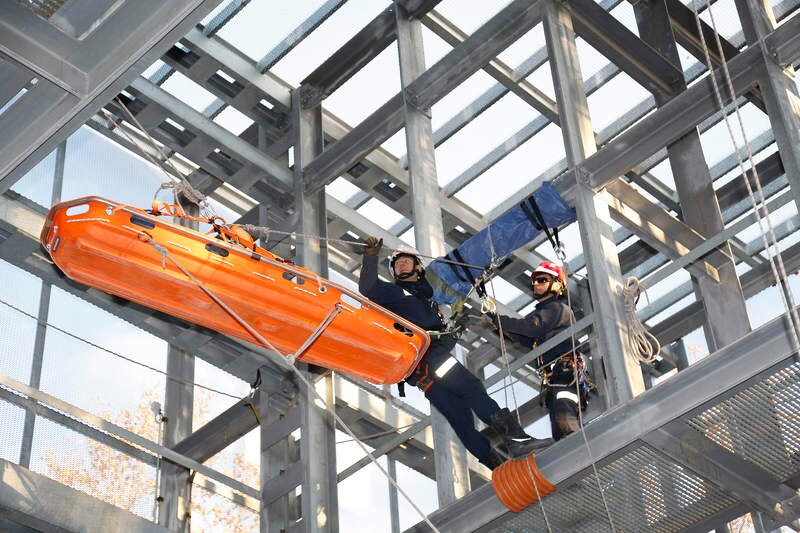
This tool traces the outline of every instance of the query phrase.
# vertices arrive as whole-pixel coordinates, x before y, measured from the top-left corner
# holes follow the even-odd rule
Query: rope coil
[[[626,279],[627,280],[623,289],[624,307],[627,319],[627,324],[628,332],[631,344],[638,361],[645,364],[650,364],[657,360],[656,356],[660,351],[661,347],[657,338],[646,329],[636,314],[636,306],[640,293],[640,286],[638,278],[631,276]]]

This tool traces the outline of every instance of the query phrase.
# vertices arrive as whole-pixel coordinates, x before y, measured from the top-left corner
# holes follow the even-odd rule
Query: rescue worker
[[[543,377],[543,397],[548,410],[553,438],[557,441],[580,428],[579,409],[585,408],[588,401],[589,383],[581,356],[573,357],[572,339],[568,338],[531,362]],[[569,327],[575,321],[572,309],[558,298],[567,287],[567,278],[562,268],[551,261],[544,261],[535,268],[531,275],[533,296],[537,301],[534,311],[527,318],[516,318],[488,313],[496,327],[501,326],[504,335],[530,349],[544,342]],[[575,369],[575,358],[579,363]]]
[[[482,464],[493,470],[507,459],[492,447],[488,438],[475,429],[472,413],[500,434],[513,457],[526,455],[550,445],[553,439],[535,439],[525,432],[514,415],[506,408],[502,409],[488,394],[481,381],[471,373],[450,354],[456,343],[455,337],[445,332],[446,326],[433,299],[433,289],[425,277],[425,272],[417,252],[410,248],[397,249],[391,256],[390,267],[395,283],[389,283],[378,279],[377,267],[383,239],[369,236],[359,281],[359,290],[364,296],[431,333],[431,344],[406,382],[421,389],[429,401],[447,420],[463,444]]]

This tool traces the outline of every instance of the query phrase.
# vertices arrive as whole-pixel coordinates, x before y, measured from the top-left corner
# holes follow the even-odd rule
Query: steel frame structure
[[[638,35],[611,16],[618,0],[512,0],[469,35],[436,10],[438,0],[395,0],[293,88],[269,70],[347,2],[327,1],[259,61],[251,60],[217,35],[250,1],[225,0],[205,25],[198,24],[220,1],[150,2],[5,2],[0,12],[0,258],[43,279],[39,320],[46,321],[50,286],[60,287],[169,342],[169,373],[190,383],[196,356],[248,382],[260,368],[265,382],[251,401],[266,416],[261,425],[261,490],[254,490],[201,464],[257,426],[255,419],[237,403],[201,429],[180,428],[161,445],[144,440],[38,390],[45,327],[38,330],[31,381],[23,384],[2,376],[1,399],[27,410],[20,465],[0,465],[26,476],[35,417],[48,418],[152,465],[158,456],[169,460],[160,490],[168,510],[180,499],[191,470],[205,473],[201,486],[261,513],[261,531],[338,531],[337,484],[370,462],[337,469],[331,420],[269,353],[71,283],[42,260],[36,239],[46,210],[11,190],[38,161],[58,147],[53,203],[57,200],[67,138],[84,123],[133,152],[146,152],[172,173],[163,156],[185,170],[194,186],[240,214],[242,222],[353,241],[377,234],[392,248],[411,227],[422,251],[435,256],[460,243],[549,180],[578,210],[584,253],[570,260],[573,271],[587,272],[589,288],[570,284],[581,316],[576,332],[589,337],[604,406],[586,430],[592,457],[576,434],[537,456],[542,471],[567,494],[587,484],[593,460],[609,477],[640,450],[658,457],[659,463],[689,472],[721,495],[714,512],[693,514],[679,526],[660,524],[666,529],[710,529],[751,510],[758,512],[762,527],[794,522],[800,464],[788,476],[775,474],[736,447],[729,450],[692,425],[694,420],[793,365],[791,324],[780,318],[750,333],[747,318],[725,314],[775,282],[762,240],[739,237],[757,221],[741,176],[718,186],[717,181],[737,167],[734,153],[709,169],[698,146],[700,137],[737,106],[750,105],[767,114],[772,128],[750,144],[766,155],[757,166],[770,212],[787,205],[796,212],[775,229],[788,272],[800,268],[800,250],[793,240],[800,201],[800,100],[789,73],[800,61],[800,17],[796,0],[766,5],[750,0],[735,0],[743,31],[716,47],[711,29],[678,0],[634,2]],[[493,496],[486,470],[454,446],[445,424],[396,400],[387,390],[306,368],[344,421],[359,435],[388,431],[372,442],[376,452],[436,480],[442,507],[429,517],[441,531],[502,530],[515,520],[534,520],[534,508],[515,518]],[[639,311],[665,345],[703,326],[713,355],[643,393],[649,375],[665,369],[632,364],[619,297],[623,275],[636,274],[651,288],[682,268],[693,278]],[[561,127],[566,157],[483,216],[455,195],[551,123]],[[436,184],[435,150],[509,93],[539,113],[535,120],[498,144],[443,188]],[[402,86],[394,97],[352,128],[325,109],[325,100],[396,40]],[[588,119],[586,98],[623,72],[653,95],[597,133]],[[353,247],[272,237],[267,246],[325,275],[329,267],[354,280],[361,260]],[[434,131],[430,109],[481,68],[498,82]],[[499,358],[498,338],[476,325],[461,338],[471,370],[480,373]],[[81,528],[47,509],[15,505],[9,492],[0,492],[0,504],[19,525]],[[201,113],[160,86],[178,72],[212,93],[217,100]],[[510,257],[499,274],[526,294],[525,272],[541,259],[539,239]],[[547,44],[513,69],[497,55],[541,23]],[[596,75],[584,80],[574,44],[581,37],[610,61]],[[167,390],[166,407],[179,426],[191,423],[191,392],[176,386]],[[559,341],[557,337],[530,353],[512,347],[510,371],[523,387],[538,388],[524,362]],[[377,199],[403,216],[393,228],[383,228],[357,212],[369,199]],[[423,27],[448,43],[453,50],[426,69],[422,43]],[[237,137],[213,120],[228,105],[254,121]],[[549,61],[557,97],[553,99],[526,78]],[[325,192],[325,186],[341,176],[360,190],[344,204]],[[403,127],[409,153],[400,159],[380,146]],[[650,171],[668,157],[676,178],[676,191],[663,184]],[[155,150],[113,97],[118,96],[163,150]],[[524,295],[501,306],[501,312],[517,315],[532,302]],[[677,62],[676,44],[701,61],[684,71]],[[184,516],[171,510],[159,524],[173,530],[183,527]],[[536,401],[519,406],[524,422],[543,415]],[[724,93],[721,114],[712,81],[726,88],[728,73],[735,94]],[[773,404],[736,416],[775,417]],[[159,57],[164,66],[147,79],[140,74]],[[703,43],[712,50],[713,73],[705,71]],[[708,218],[692,217],[703,204],[711,206]],[[391,528],[400,530],[395,499]],[[542,503],[559,508],[558,492]],[[488,387],[503,379],[499,372],[485,381]],[[53,505],[40,488],[31,495]],[[680,502],[666,501],[666,517]]]

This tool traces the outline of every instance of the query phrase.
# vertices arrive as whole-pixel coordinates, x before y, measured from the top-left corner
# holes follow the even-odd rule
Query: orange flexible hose
[[[523,458],[510,460],[493,470],[492,481],[493,487],[498,498],[508,509],[514,512],[518,512],[556,489],[556,487],[545,478],[538,469],[533,454]]]

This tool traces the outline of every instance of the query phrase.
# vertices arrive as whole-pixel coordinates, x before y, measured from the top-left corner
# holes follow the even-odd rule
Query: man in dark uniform
[[[551,444],[553,439],[536,439],[525,433],[515,416],[506,408],[502,409],[487,393],[481,381],[450,354],[456,343],[454,336],[443,332],[446,328],[436,304],[432,299],[433,289],[424,276],[424,270],[417,252],[410,248],[400,248],[393,253],[390,267],[396,283],[389,283],[379,280],[377,274],[378,256],[382,247],[382,239],[369,236],[359,281],[359,291],[369,299],[432,333],[430,346],[406,382],[421,389],[434,407],[445,417],[467,449],[484,465],[492,470],[504,462],[505,458],[492,448],[489,440],[474,427],[472,412],[502,436],[512,456],[517,457],[537,451]]]
[[[543,392],[550,417],[553,439],[558,440],[580,428],[579,410],[587,405],[589,388],[582,358],[578,353],[573,357],[572,339],[568,338],[543,354],[531,363],[543,376]],[[530,349],[544,342],[569,327],[575,321],[572,309],[558,298],[567,286],[565,273],[561,267],[550,261],[543,261],[531,273],[533,297],[539,302],[528,318],[514,318],[506,316],[492,317],[495,324],[501,326],[504,335]],[[576,359],[578,368],[574,368]]]

